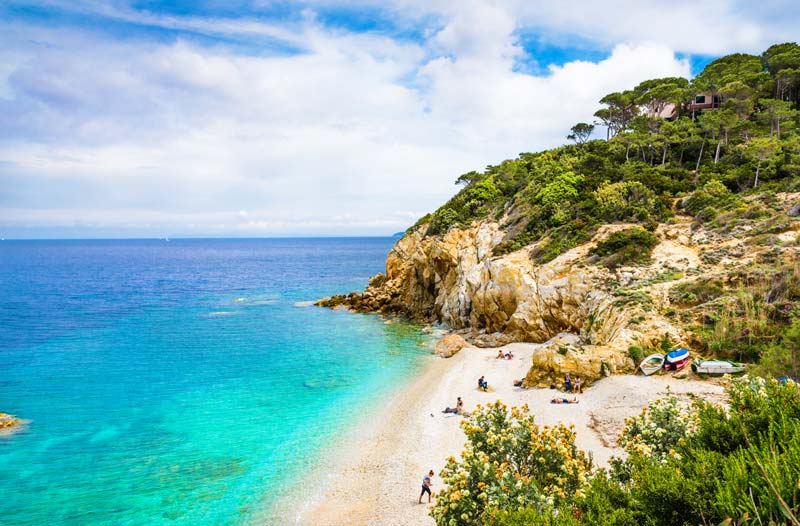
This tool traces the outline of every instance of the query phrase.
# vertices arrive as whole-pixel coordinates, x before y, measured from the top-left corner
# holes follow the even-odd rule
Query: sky
[[[732,52],[759,53],[772,44],[800,39],[800,1],[672,0],[473,1],[403,0],[390,1],[148,0],[43,0],[38,2],[0,0],[0,238],[209,236],[224,237],[389,235],[403,230],[455,194],[457,176],[518,155],[564,144],[572,124],[591,121],[603,95],[632,87],[645,79],[669,76],[691,77],[713,58]]]

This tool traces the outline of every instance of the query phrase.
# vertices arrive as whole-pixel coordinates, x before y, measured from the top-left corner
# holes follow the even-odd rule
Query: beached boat
[[[663,354],[656,353],[648,356],[642,361],[639,367],[645,375],[651,375],[656,372],[660,370],[664,365],[665,357]]]
[[[690,354],[688,350],[684,348],[680,348],[670,352],[665,356],[664,369],[668,371],[676,371],[681,369],[690,361]]]
[[[733,374],[740,373],[745,371],[746,366],[745,364],[724,360],[695,360],[692,364],[692,369],[695,373],[702,374],[718,375],[727,374]]]
[[[684,360],[689,357],[689,351],[684,348],[680,348],[670,352],[666,355],[665,360],[670,363],[676,363]]]

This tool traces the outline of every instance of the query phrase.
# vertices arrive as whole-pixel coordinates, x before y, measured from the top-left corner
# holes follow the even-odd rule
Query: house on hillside
[[[673,120],[677,115],[677,105],[672,103],[667,103],[658,110],[649,109],[647,116],[653,118],[659,118],[667,120]]]
[[[694,114],[695,112],[704,110],[717,109],[721,107],[722,98],[719,94],[713,93],[714,94],[701,93],[694,96],[694,100],[686,105],[686,109]]]

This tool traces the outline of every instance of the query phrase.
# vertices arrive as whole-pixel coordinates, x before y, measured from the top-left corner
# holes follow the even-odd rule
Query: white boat
[[[724,360],[695,360],[692,364],[692,369],[695,373],[702,374],[718,375],[727,374],[734,374],[744,372],[746,368],[745,364]]]
[[[666,357],[662,354],[656,353],[648,356],[642,361],[639,367],[645,375],[649,376],[660,370],[663,366]]]

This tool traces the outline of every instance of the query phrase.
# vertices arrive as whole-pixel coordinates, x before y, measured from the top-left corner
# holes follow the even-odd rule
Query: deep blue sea
[[[31,421],[21,432],[0,439],[0,525],[241,525],[259,523],[281,493],[313,467],[333,438],[350,429],[371,405],[419,370],[429,353],[428,338],[416,327],[403,323],[386,324],[382,318],[314,307],[305,303],[328,295],[362,289],[370,275],[382,271],[393,238],[334,239],[0,241],[0,409]]]

